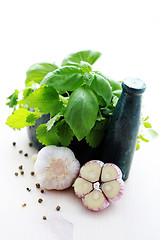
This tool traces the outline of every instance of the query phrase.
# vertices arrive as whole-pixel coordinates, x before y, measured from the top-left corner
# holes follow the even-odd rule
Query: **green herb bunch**
[[[38,141],[45,145],[58,145],[69,146],[74,136],[80,141],[85,138],[86,142],[93,148],[97,147],[101,142],[103,138],[114,109],[122,91],[121,82],[110,79],[98,71],[94,71],[92,66],[102,54],[96,51],[87,50],[70,54],[62,62],[61,66],[59,67],[54,63],[36,63],[31,66],[26,73],[25,88],[21,91],[16,90],[8,99],[7,105],[14,110],[8,118],[6,124],[14,129],[19,129],[30,126],[35,125],[37,119],[41,117],[44,114],[50,114],[50,119],[47,123],[39,125],[36,132]],[[147,128],[151,128],[151,125],[147,124],[148,118],[141,123]],[[139,137],[138,145],[140,140],[147,141],[141,134]],[[34,112],[30,110],[34,108]]]

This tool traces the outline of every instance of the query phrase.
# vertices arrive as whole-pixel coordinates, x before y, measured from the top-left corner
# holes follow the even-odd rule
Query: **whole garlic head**
[[[79,161],[76,159],[74,154],[69,148],[65,147],[58,147],[53,145],[51,146],[47,146],[43,148],[38,152],[37,159],[34,166],[35,173],[42,188],[44,188],[50,190],[52,189],[61,190],[65,189],[71,186],[74,181],[79,173],[80,165]]]

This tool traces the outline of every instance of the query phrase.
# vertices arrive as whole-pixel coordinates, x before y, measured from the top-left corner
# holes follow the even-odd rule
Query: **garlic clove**
[[[114,202],[112,201],[116,201],[120,199],[123,194],[124,190],[124,181],[121,179],[117,179],[115,180],[103,183],[101,187],[102,190],[104,194],[108,199],[108,200]]]
[[[104,164],[104,163],[98,160],[94,160],[90,161],[83,165],[80,170],[80,176],[85,179],[93,183],[99,181],[102,167]]]
[[[82,197],[84,196],[93,190],[93,184],[90,182],[82,178],[78,177],[75,181],[73,185],[74,187],[74,191],[77,196],[81,198]]]
[[[76,159],[74,154],[69,148],[65,147],[58,147],[53,145],[51,146],[47,146],[43,148],[38,152],[37,159],[34,166],[35,172],[35,173],[42,188],[49,189],[47,190],[55,189],[60,190],[65,189],[71,186],[73,182],[79,173],[80,165],[79,161]]]
[[[95,211],[100,211],[104,209],[109,206],[109,202],[108,201],[105,197],[103,193],[99,190],[93,190],[93,191],[86,195],[82,198],[82,201],[85,206],[86,207],[90,210]]]
[[[118,179],[122,178],[122,173],[120,169],[117,165],[111,163],[108,163],[104,164],[104,165],[102,169],[101,178],[102,183],[103,182],[110,181],[118,178]]]

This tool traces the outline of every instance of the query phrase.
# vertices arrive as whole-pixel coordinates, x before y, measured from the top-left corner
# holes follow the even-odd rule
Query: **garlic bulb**
[[[108,207],[110,203],[119,200],[123,194],[124,190],[124,183],[122,179],[122,173],[119,167],[112,163],[108,163],[104,164],[102,161],[96,160],[91,160],[83,165],[80,170],[79,176],[75,181],[73,185],[75,194],[80,198],[82,198],[82,201],[85,206],[86,207],[90,210],[95,211],[100,211]]]
[[[76,159],[74,154],[69,148],[65,147],[58,147],[53,145],[51,146],[47,146],[43,148],[38,152],[37,159],[34,166],[35,172],[35,173],[42,188],[48,189],[49,190],[53,189],[62,190],[67,188],[71,186],[73,182],[76,178],[79,172],[80,166],[80,162]]]

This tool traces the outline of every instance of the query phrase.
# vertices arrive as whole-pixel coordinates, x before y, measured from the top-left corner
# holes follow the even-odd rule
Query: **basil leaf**
[[[62,120],[57,123],[56,126],[59,138],[60,143],[64,146],[69,146],[69,145],[71,142],[73,138],[74,134],[72,130],[63,118]]]
[[[42,142],[42,144],[47,146],[50,145],[58,145],[59,143],[59,137],[57,133],[56,128],[53,126],[48,132],[47,127],[47,125],[46,124],[43,124],[39,125],[36,131],[36,134],[37,138],[41,144]]]
[[[90,131],[94,125],[97,117],[99,107],[98,105],[98,101],[95,94],[94,93],[88,86],[83,86],[72,93],[69,100],[64,117],[66,121],[67,122],[79,141],[83,139]]]
[[[58,68],[58,66],[54,64],[48,63],[42,62],[44,63],[38,63],[34,64],[27,70],[26,75],[27,76],[25,81],[25,85],[27,86],[31,86],[34,83],[40,83],[43,79],[47,73],[51,72]]]
[[[122,86],[121,82],[117,81],[107,78],[112,88],[112,91],[122,90]]]
[[[99,74],[97,75],[101,75],[101,76],[109,81],[111,88],[112,86],[112,91],[121,90],[122,90],[122,85],[120,81],[113,80],[108,78],[108,77],[104,75],[100,72],[99,71],[95,71],[95,73]]]
[[[122,90],[116,90],[112,92],[113,95],[119,98],[120,98],[120,96],[122,92]]]
[[[82,70],[84,73],[88,73],[92,71],[92,68],[90,64],[84,61],[81,61],[80,64],[80,66]]]
[[[61,109],[63,105],[61,101],[59,100],[59,96],[56,90],[52,87],[44,86],[39,87],[36,91],[32,93],[27,97],[24,100],[27,104],[29,108],[37,108],[42,112],[46,114],[49,113],[51,113],[51,115],[54,115],[58,113]]]
[[[79,66],[81,61],[83,61],[87,62],[92,65],[96,62],[96,61],[101,55],[101,53],[96,51],[88,50],[84,50],[86,51],[81,51],[73,53],[69,55],[63,60],[61,65],[64,66],[68,65],[72,65]]]
[[[62,67],[46,75],[44,79],[42,80],[41,85],[46,85],[54,87],[58,89],[68,91],[72,91],[80,87],[83,82],[83,72],[81,69],[74,66],[65,66],[67,67]]]
[[[88,72],[90,73],[87,72],[85,73],[84,74],[83,79],[86,83],[89,87],[90,86],[94,78],[95,74],[94,72]]]
[[[93,148],[96,148],[101,142],[104,136],[104,135],[107,125],[108,120],[106,119],[105,119],[101,121],[96,121],[96,122],[95,126],[94,126],[86,137],[86,140],[89,145]]]
[[[93,80],[91,85],[90,86],[95,92],[103,98],[106,103],[107,107],[108,106],[111,100],[112,96],[112,89],[107,79],[103,76],[99,74],[95,73],[95,76]]]

